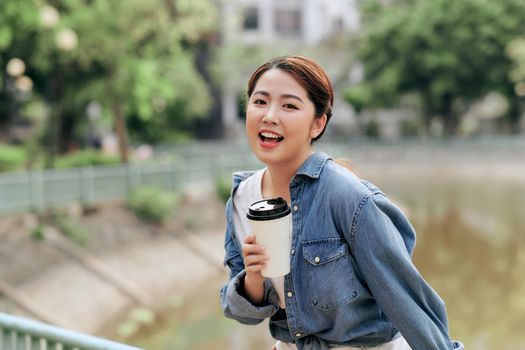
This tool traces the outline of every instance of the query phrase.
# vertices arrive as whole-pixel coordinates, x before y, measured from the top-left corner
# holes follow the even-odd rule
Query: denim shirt
[[[285,310],[279,308],[277,292],[268,278],[264,283],[264,299],[261,305],[254,305],[243,294],[243,284],[245,273],[240,243],[236,236],[233,221],[232,198],[239,184],[254,172],[234,173],[232,195],[226,204],[227,224],[225,239],[225,265],[230,269],[230,280],[221,288],[221,303],[225,316],[246,324],[257,324],[269,317],[270,332],[275,339],[296,344],[299,350],[342,346],[369,347],[380,345],[393,339],[399,330],[413,350],[431,350],[462,349],[462,344],[449,339],[445,305],[438,295],[424,280],[410,259],[415,245],[415,232],[405,215],[374,185],[357,177],[322,153],[313,153],[300,167],[290,182],[290,189],[293,225],[290,273],[285,276]],[[320,343],[324,346],[307,346]]]

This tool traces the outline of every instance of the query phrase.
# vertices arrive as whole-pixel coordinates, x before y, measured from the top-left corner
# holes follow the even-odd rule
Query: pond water
[[[414,255],[414,261],[424,277],[438,292],[446,303],[449,316],[449,326],[452,337],[463,341],[467,349],[476,350],[495,349],[518,350],[525,349],[525,332],[523,332],[525,319],[525,174],[510,181],[480,177],[464,178],[417,175],[396,177],[386,173],[367,173],[368,177],[382,188],[393,201],[399,204],[408,215],[418,234],[417,246]],[[272,344],[266,323],[256,326],[244,326],[223,317],[219,307],[218,292],[226,277],[207,282],[186,300],[172,300],[170,310],[166,315],[161,315],[159,323],[127,341],[138,346],[153,350],[241,349],[268,350]]]

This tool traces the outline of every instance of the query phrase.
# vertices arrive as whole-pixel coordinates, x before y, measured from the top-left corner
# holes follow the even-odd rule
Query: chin
[[[264,152],[255,152],[256,157],[263,163],[266,165],[269,165],[277,163],[280,161],[279,157],[275,155],[271,154],[269,154],[263,151]]]
[[[260,161],[266,165],[270,165],[282,162],[284,160],[282,156],[278,153],[280,152],[275,152],[275,150],[267,150],[263,149],[259,148],[253,150],[255,155],[259,160]]]

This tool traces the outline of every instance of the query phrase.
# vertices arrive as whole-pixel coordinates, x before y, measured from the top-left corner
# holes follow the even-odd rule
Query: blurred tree
[[[14,58],[22,58],[27,56],[27,52],[31,50],[34,33],[38,25],[38,14],[33,0],[4,1],[4,0],[0,2],[0,130],[5,131],[7,126],[14,117],[13,109],[16,102],[13,95],[15,85],[8,81],[13,78],[7,72],[7,64]],[[20,74],[26,73],[23,69]]]
[[[115,0],[61,0],[56,3],[61,16],[61,24],[56,30],[53,40],[41,41],[33,62],[43,72],[54,77],[54,86],[57,105],[62,114],[62,126],[69,124],[70,133],[90,101],[95,101],[101,105],[104,113],[112,115],[115,129],[119,137],[119,148],[123,162],[127,160],[127,134],[125,117],[132,117],[140,121],[141,130],[136,133],[145,135],[151,140],[158,141],[171,136],[174,124],[183,120],[205,115],[210,102],[206,86],[195,68],[192,47],[204,35],[215,28],[215,12],[211,1],[167,0],[146,1],[138,0],[121,1]],[[78,45],[56,58],[60,35],[67,37],[68,30],[71,38],[78,37]]]
[[[515,99],[513,87],[508,75],[511,65],[510,59],[505,55],[505,46],[514,38],[525,30],[523,18],[525,3],[521,0],[502,0],[498,1],[482,0],[400,0],[388,2],[369,0],[363,2],[363,17],[365,29],[358,54],[365,66],[365,79],[363,83],[347,90],[346,99],[359,108],[396,105],[401,94],[412,92],[417,93],[421,99],[427,130],[433,117],[440,117],[448,134],[455,134],[459,121],[458,113],[454,108],[454,104],[459,101],[468,102],[491,91],[497,91],[507,96],[512,104]],[[511,108],[515,122],[517,113]]]
[[[525,36],[513,40],[507,47],[507,52],[508,56],[512,59],[514,64],[512,69],[510,73],[510,77],[512,81],[516,83],[514,90],[516,94],[520,97],[525,97]]]
[[[123,162],[127,160],[127,122],[131,125],[138,139],[154,142],[172,138],[183,123],[194,118],[205,116],[210,104],[209,90],[195,67],[195,47],[205,41],[208,34],[214,31],[217,23],[215,6],[211,0],[196,1],[186,0],[156,0],[152,1],[134,0],[54,0],[45,4],[31,0],[1,0],[0,5],[0,67],[4,68],[8,58],[19,52],[35,85],[34,92],[43,96],[50,106],[47,140],[52,155],[59,151],[67,151],[70,145],[78,140],[77,133],[89,124],[87,106],[95,104],[100,110],[98,114],[111,119],[119,138],[119,148]],[[16,34],[16,46],[13,40]]]

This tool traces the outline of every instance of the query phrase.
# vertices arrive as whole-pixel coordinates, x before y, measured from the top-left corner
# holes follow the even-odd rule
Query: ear
[[[327,118],[326,114],[323,114],[323,116],[318,118],[314,118],[311,129],[311,131],[310,135],[312,139],[316,138],[323,131],[325,127],[327,122]]]

